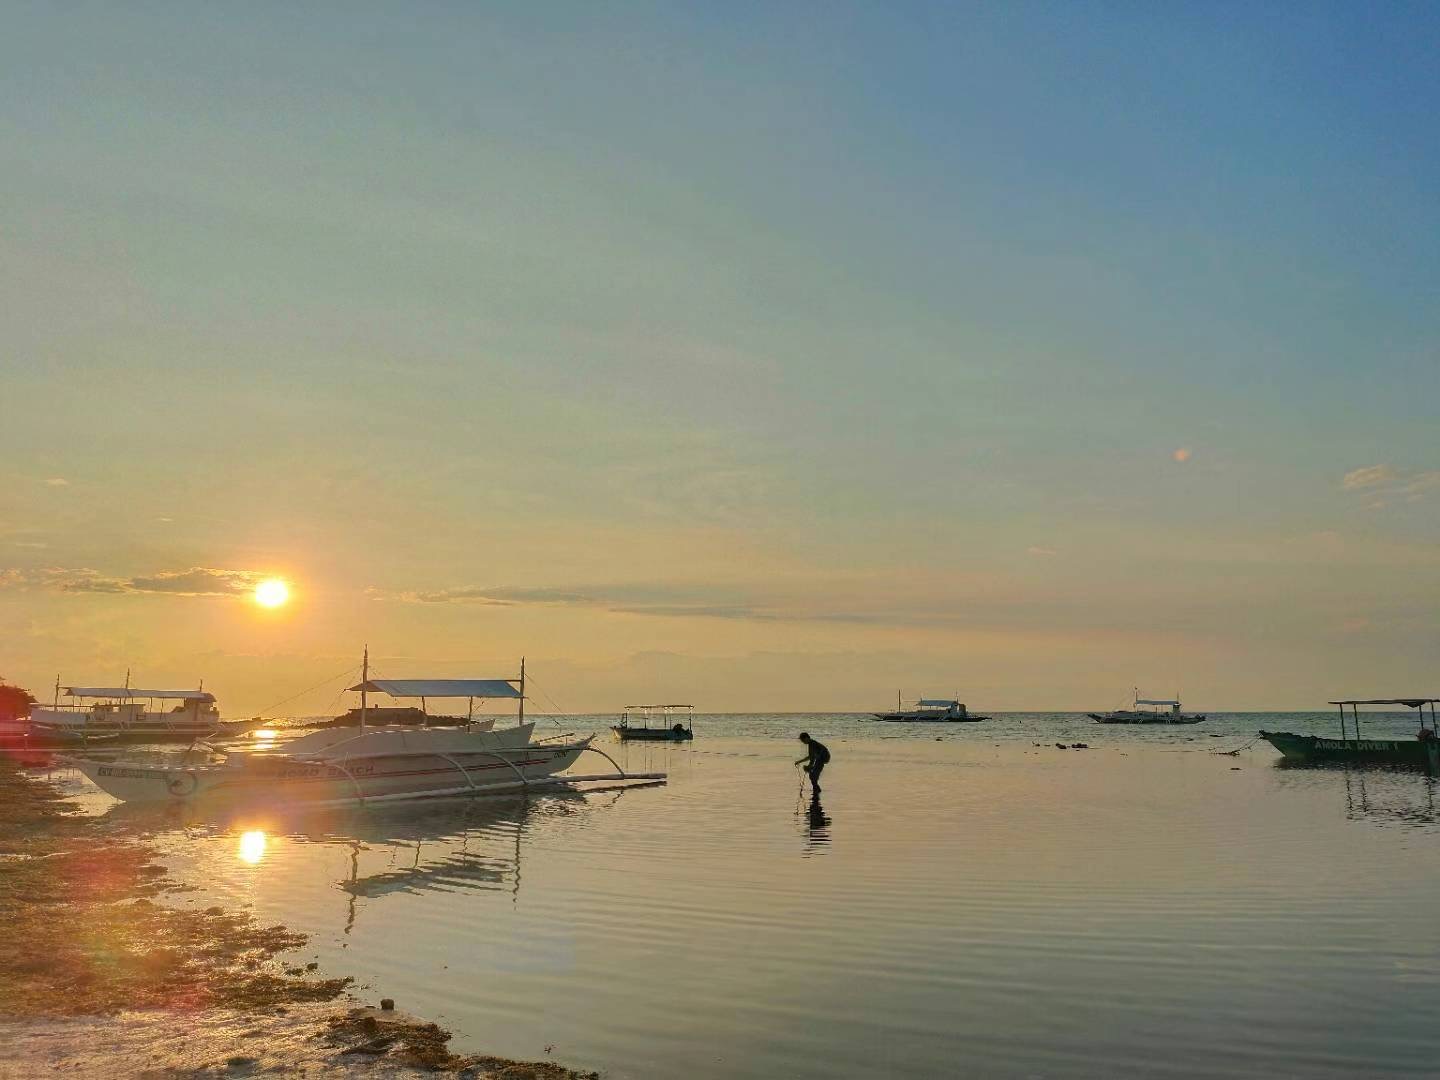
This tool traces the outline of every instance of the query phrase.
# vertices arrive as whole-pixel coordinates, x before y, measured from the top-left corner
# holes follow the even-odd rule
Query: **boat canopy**
[[[201,690],[145,689],[125,687],[65,687],[66,696],[78,698],[107,699],[126,699],[135,698],[177,700],[195,700],[212,703],[216,700],[212,694]]]
[[[1440,698],[1430,698],[1385,699],[1359,699],[1333,700],[1328,703],[1339,705],[1402,705],[1412,708],[1418,708],[1422,705],[1440,703]]]
[[[917,702],[917,706],[922,707],[947,708],[960,705],[957,700],[922,699]]]
[[[1142,699],[1136,698],[1135,704],[1140,705],[1163,706],[1178,707],[1181,703],[1176,700]]]
[[[361,691],[376,692],[399,698],[506,698],[517,699],[521,697],[520,691],[512,684],[513,680],[495,679],[488,680],[474,679],[404,679],[400,680],[372,680],[350,687],[349,691]]]

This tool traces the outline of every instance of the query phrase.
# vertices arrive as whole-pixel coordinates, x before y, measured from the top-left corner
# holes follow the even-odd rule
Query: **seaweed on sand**
[[[278,969],[272,958],[303,943],[304,937],[280,927],[259,927],[248,917],[213,909],[180,912],[155,903],[151,898],[171,887],[144,844],[110,834],[94,820],[72,813],[50,785],[29,781],[12,761],[0,760],[0,923],[0,1013],[12,1018],[114,1013],[123,1009],[259,1008],[297,1002],[329,1000],[340,995],[351,980],[294,977]]]

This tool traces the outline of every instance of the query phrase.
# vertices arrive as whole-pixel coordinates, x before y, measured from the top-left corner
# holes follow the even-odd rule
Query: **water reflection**
[[[401,891],[418,892],[434,889],[518,887],[518,869],[524,822],[523,806],[512,806],[498,813],[489,814],[478,820],[464,814],[458,832],[453,814],[446,822],[435,822],[442,827],[430,831],[414,827],[398,830],[392,828],[372,831],[371,845],[378,842],[388,848],[389,860],[383,868],[360,874],[359,852],[374,849],[358,840],[351,845],[356,855],[353,875],[339,886],[354,895],[374,898]],[[389,834],[380,838],[376,832]]]
[[[826,813],[818,795],[813,795],[804,810],[805,844],[805,855],[820,854],[826,851],[831,841],[830,828],[833,820]]]
[[[257,865],[264,856],[267,844],[267,834],[262,830],[247,830],[240,835],[237,847],[237,856],[241,861],[250,865]]]
[[[116,831],[147,830],[174,877],[201,890],[174,897],[177,904],[244,906],[262,923],[282,922],[311,938],[305,956],[329,975],[349,975],[456,1030],[458,1048],[535,1059],[560,1037],[556,1058],[621,1077],[723,1080],[738,1073],[805,1079],[951,1075],[960,1045],[968,1073],[996,1078],[1147,1076],[1168,1056],[1175,1077],[1430,1075],[1440,1042],[1425,1006],[1440,990],[1432,901],[1440,887],[1440,829],[1433,825],[1436,788],[1414,777],[1329,770],[1273,770],[1265,750],[1237,760],[1200,753],[1080,753],[914,740],[845,742],[845,782],[818,801],[790,774],[791,744],[705,737],[692,748],[635,747],[617,754],[631,768],[668,767],[675,781],[668,789],[289,814],[250,810],[209,820],[193,811],[125,818]],[[265,833],[264,858],[251,866],[235,856],[244,833]],[[833,807],[840,806],[844,843],[834,840]],[[1337,999],[1353,1022],[1332,1023]],[[1405,807],[1404,824],[1380,815]]]
[[[1440,824],[1440,811],[1437,807],[1436,779],[1429,777],[1419,777],[1409,774],[1346,769],[1344,775],[1346,817],[1351,820],[1366,820],[1412,824]]]
[[[180,841],[222,841],[242,867],[261,869],[272,888],[305,890],[305,881],[314,881],[316,868],[327,864],[288,847],[314,846],[345,851],[343,863],[329,863],[328,886],[346,894],[343,934],[349,934],[368,905],[399,895],[477,890],[508,892],[512,907],[519,904],[523,843],[533,817],[583,816],[612,805],[626,793],[619,791],[605,795],[558,792],[526,798],[438,800],[419,804],[335,809],[278,808],[267,811],[177,803],[157,806],[118,803],[102,816],[133,834],[155,837],[170,834]],[[236,883],[257,881],[251,873],[235,879]]]

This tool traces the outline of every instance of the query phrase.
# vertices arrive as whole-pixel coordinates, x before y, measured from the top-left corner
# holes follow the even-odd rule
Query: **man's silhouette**
[[[808,747],[808,753],[806,757],[796,761],[796,765],[804,765],[805,770],[811,781],[813,794],[818,796],[821,790],[819,780],[821,773],[825,766],[830,760],[830,753],[825,745],[814,739],[808,733],[802,732],[799,736],[800,741]]]

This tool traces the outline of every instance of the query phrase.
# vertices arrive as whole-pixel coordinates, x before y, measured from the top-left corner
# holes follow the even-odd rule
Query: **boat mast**
[[[524,720],[525,684],[526,677],[525,670],[525,658],[522,656],[520,668],[520,693],[518,719],[517,723],[523,726]]]
[[[367,724],[368,698],[368,644],[365,644],[362,663],[361,703],[360,720],[360,730],[362,734],[365,732]]]
[[[54,707],[58,710],[58,700],[60,688],[60,675],[57,673],[54,690]]]

